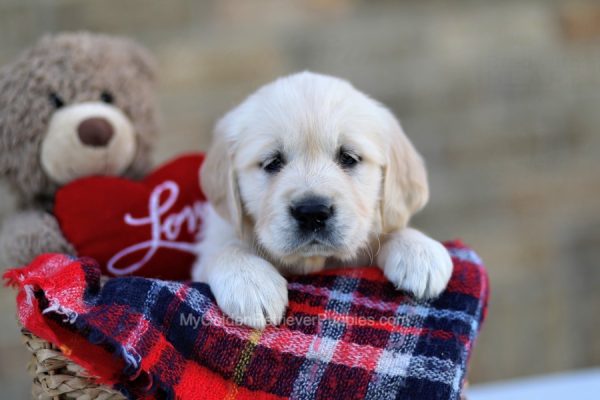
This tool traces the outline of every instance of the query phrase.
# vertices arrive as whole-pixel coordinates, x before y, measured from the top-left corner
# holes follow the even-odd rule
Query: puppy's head
[[[424,206],[428,198],[427,178],[423,162],[402,130],[398,122],[388,110],[341,79],[310,73],[303,73],[280,79],[261,88],[223,118],[216,126],[214,141],[201,172],[202,185],[209,199],[220,215],[235,225],[240,235],[253,242],[280,264],[290,267],[292,272],[309,272],[323,263],[304,261],[328,257],[350,260],[375,236],[405,227],[411,215]]]

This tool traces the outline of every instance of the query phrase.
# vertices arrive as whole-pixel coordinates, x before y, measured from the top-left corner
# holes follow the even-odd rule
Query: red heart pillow
[[[92,257],[100,263],[103,273],[114,276],[125,275],[134,275],[173,280],[190,280],[191,268],[195,258],[193,250],[195,241],[201,226],[201,210],[206,199],[200,187],[198,171],[205,156],[198,154],[180,157],[162,166],[139,183],[119,177],[89,177],[77,180],[61,188],[56,195],[54,212],[65,237],[75,248],[78,255]]]

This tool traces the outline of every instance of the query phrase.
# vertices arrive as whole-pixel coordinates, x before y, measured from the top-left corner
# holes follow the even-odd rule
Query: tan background
[[[156,154],[157,163],[183,151],[206,148],[215,119],[260,85],[280,75],[306,69],[338,75],[352,81],[359,88],[388,104],[401,119],[405,128],[427,160],[431,174],[432,202],[414,223],[438,239],[461,237],[475,247],[487,263],[493,284],[489,318],[472,360],[471,379],[474,383],[600,364],[600,212],[600,3],[592,0],[418,1],[354,1],[350,0],[262,1],[117,0],[49,1],[0,0],[0,65],[10,61],[23,48],[47,31],[86,29],[133,36],[151,49],[159,60],[161,80],[159,92],[164,117],[163,132]],[[0,289],[0,398],[15,399],[27,396],[25,359],[13,318],[13,291]],[[11,198],[0,188],[0,218],[11,211]]]

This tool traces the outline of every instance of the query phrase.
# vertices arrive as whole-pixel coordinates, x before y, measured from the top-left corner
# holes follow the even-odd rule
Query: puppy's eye
[[[261,168],[266,172],[270,174],[273,174],[278,172],[282,169],[284,165],[284,161],[283,156],[279,153],[278,153],[272,157],[261,163]]]
[[[58,109],[62,108],[65,104],[65,103],[61,97],[57,94],[55,92],[51,92],[49,95],[49,99],[52,105],[57,109]]]
[[[104,102],[110,104],[112,104],[114,101],[114,97],[111,93],[107,91],[103,91],[101,94],[100,99]]]
[[[353,168],[354,167],[361,161],[362,161],[361,157],[349,151],[341,149],[339,154],[338,157],[338,162],[342,168],[349,169]]]

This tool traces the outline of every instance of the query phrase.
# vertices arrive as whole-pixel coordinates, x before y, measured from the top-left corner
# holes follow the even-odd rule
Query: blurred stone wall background
[[[261,1],[122,0],[52,1],[0,0],[0,65],[8,62],[45,32],[85,29],[133,36],[156,54],[160,68],[159,92],[163,113],[163,132],[156,154],[157,163],[183,151],[206,149],[214,120],[260,85],[284,74],[306,69],[338,75],[390,106],[428,162],[432,192],[431,204],[415,219],[415,224],[440,240],[460,237],[476,248],[488,265],[493,288],[489,316],[472,360],[470,377],[473,383],[589,366],[600,364],[600,211],[600,3],[594,0],[416,1],[355,1],[351,0]],[[0,385],[5,399],[26,397],[25,351],[21,348],[15,323],[13,291],[0,289]],[[0,189],[0,217],[10,212],[12,205],[7,189]]]

